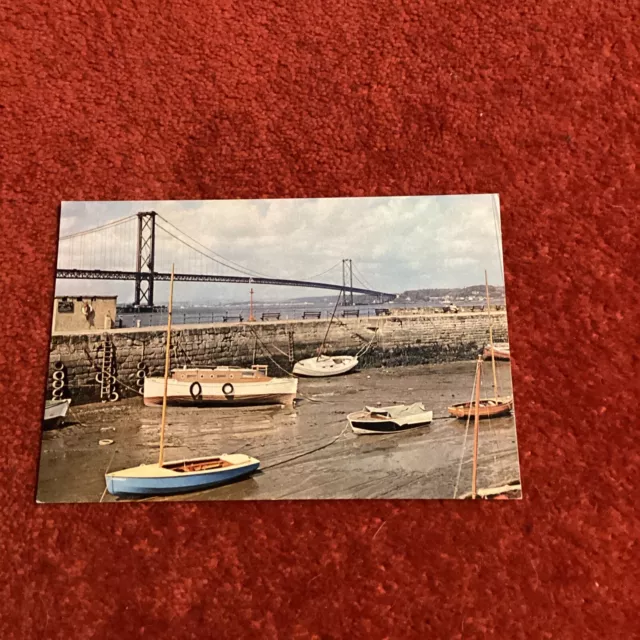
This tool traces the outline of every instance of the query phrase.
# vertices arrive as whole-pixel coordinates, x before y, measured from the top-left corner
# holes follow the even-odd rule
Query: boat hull
[[[64,420],[67,414],[71,401],[69,398],[64,400],[60,400],[46,401],[43,422],[43,427],[49,429],[59,426]]]
[[[501,343],[494,344],[493,349],[494,359],[499,360],[510,361],[510,352],[509,345]],[[484,347],[483,354],[483,359],[487,360],[491,360],[491,347],[488,345]]]
[[[277,404],[292,405],[296,397],[298,382],[296,378],[273,378],[266,382],[258,382],[244,383],[237,381],[232,385],[232,393],[222,392],[228,383],[200,382],[194,388],[194,382],[169,379],[167,387],[167,405],[221,406],[232,405],[272,405]],[[160,378],[146,378],[144,386],[144,405],[149,406],[158,406],[163,404],[164,379]]]
[[[171,495],[187,493],[223,485],[250,475],[259,468],[260,462],[256,459],[249,456],[237,455],[220,456],[221,459],[237,459],[242,458],[243,460],[222,468],[196,472],[180,472],[154,464],[141,466],[105,475],[107,489],[111,495],[122,497],[137,496]],[[207,462],[208,458],[198,458],[181,462],[188,464]]]
[[[293,373],[298,376],[307,377],[329,377],[346,374],[355,369],[359,362],[357,358],[353,356],[324,356],[319,359],[316,357],[305,359],[294,364]]]
[[[399,420],[391,418],[376,417],[372,417],[369,411],[363,411],[350,414],[346,417],[353,432],[358,435],[394,433],[425,426],[431,423],[433,419],[433,413],[430,411],[420,415],[412,416],[404,420]]]
[[[478,415],[480,419],[498,417],[508,415],[513,409],[513,400],[508,398],[498,398],[497,401],[491,400],[480,400]],[[475,416],[475,402],[465,402],[448,407],[448,411],[451,416],[460,419],[466,419],[470,416]]]

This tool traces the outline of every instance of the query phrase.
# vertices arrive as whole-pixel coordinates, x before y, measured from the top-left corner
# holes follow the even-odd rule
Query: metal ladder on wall
[[[291,365],[294,361],[294,332],[289,330],[288,335],[288,354],[289,362]]]
[[[111,399],[114,385],[113,384],[114,354],[114,348],[110,339],[106,338],[98,347],[101,351],[101,366],[100,387],[100,398],[103,402]]]

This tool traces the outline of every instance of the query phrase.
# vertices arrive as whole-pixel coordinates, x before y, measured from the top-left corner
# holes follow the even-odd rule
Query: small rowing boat
[[[502,398],[482,399],[478,401],[479,418],[489,418],[498,417],[509,414],[513,408],[513,401],[510,397]],[[449,414],[460,419],[465,419],[474,414],[476,402],[463,402],[448,407]]]
[[[43,427],[49,429],[58,427],[63,422],[65,418],[71,403],[71,399],[63,399],[59,400],[46,400],[43,422]]]
[[[415,428],[431,423],[433,419],[433,411],[427,411],[421,403],[415,403],[410,405],[396,405],[384,407],[365,407],[365,410],[349,414],[347,418],[353,432],[360,435],[369,434],[391,433]]]
[[[497,360],[510,360],[510,354],[509,343],[504,342],[502,343],[493,343],[493,357]],[[484,346],[483,355],[483,359],[490,360],[492,356],[491,344]]]
[[[307,377],[326,377],[346,374],[356,368],[358,364],[358,359],[353,356],[324,356],[314,357],[297,362],[292,369],[295,375]]]

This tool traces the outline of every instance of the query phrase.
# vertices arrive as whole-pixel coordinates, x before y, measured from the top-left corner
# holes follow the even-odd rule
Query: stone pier
[[[489,340],[489,326],[487,312],[465,312],[456,314],[413,314],[363,318],[334,319],[324,350],[328,354],[355,354],[370,346],[361,358],[361,367],[388,367],[419,364],[432,364],[474,359]],[[201,325],[174,325],[172,332],[172,367],[193,366],[210,367],[218,365],[248,366],[252,364],[269,364],[269,375],[278,376],[292,369],[291,348],[294,361],[316,355],[327,331],[329,320],[292,320],[271,322],[220,323]],[[163,375],[166,327],[138,329],[114,329],[106,331],[53,333],[51,341],[47,398],[51,396],[55,362],[62,362],[65,370],[64,394],[78,404],[100,400],[100,384],[95,378],[101,367],[100,347],[106,340],[111,343],[114,355],[113,371],[118,381],[116,387],[120,397],[136,394],[137,371],[143,364],[149,376]],[[492,312],[495,342],[507,341],[507,325],[506,312]]]

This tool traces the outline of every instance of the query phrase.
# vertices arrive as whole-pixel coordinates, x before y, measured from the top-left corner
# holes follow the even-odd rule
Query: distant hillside
[[[443,288],[408,290],[398,295],[397,302],[431,302],[440,301],[444,299],[455,300],[466,300],[481,301],[485,300],[486,291],[484,285],[476,285],[462,288]],[[505,293],[504,287],[489,285],[489,293],[492,299],[500,300],[504,299]]]

